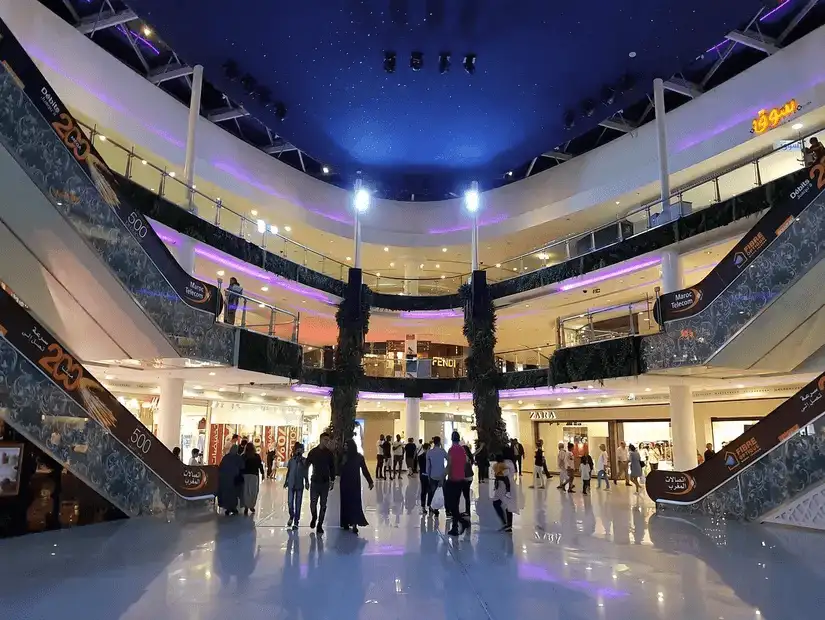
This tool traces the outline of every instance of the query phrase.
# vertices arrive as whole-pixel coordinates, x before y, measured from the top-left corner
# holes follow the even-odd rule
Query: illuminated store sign
[[[534,411],[530,413],[530,420],[553,420],[557,419],[556,412],[551,410],[550,411],[544,410],[539,411]]]
[[[449,358],[433,357],[432,362],[433,366],[439,367],[452,368],[456,368],[457,364],[457,360]]]
[[[778,126],[784,120],[796,113],[800,108],[795,99],[792,99],[780,107],[775,107],[769,110],[760,110],[757,116],[752,122],[752,132],[756,134],[761,134]]]

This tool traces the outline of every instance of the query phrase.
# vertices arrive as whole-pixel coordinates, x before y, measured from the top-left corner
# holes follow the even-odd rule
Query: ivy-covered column
[[[335,380],[331,398],[331,431],[333,440],[337,449],[341,451],[345,440],[352,438],[354,432],[359,386],[364,373],[362,362],[364,353],[365,338],[369,328],[370,304],[370,291],[362,282],[362,269],[350,268],[347,289],[336,313],[336,321],[339,329],[337,346],[334,355]]]
[[[494,351],[496,344],[496,321],[494,305],[487,283],[485,271],[478,270],[473,272],[471,284],[463,284],[458,291],[464,303],[464,333],[469,346],[469,352],[466,362],[467,374],[472,389],[475,424],[479,440],[484,442],[492,453],[497,453],[508,441],[506,429],[499,403],[499,375],[495,363]]]

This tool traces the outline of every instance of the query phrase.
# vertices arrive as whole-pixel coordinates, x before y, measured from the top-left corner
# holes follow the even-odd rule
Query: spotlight
[[[586,117],[590,117],[594,114],[595,110],[595,104],[593,100],[589,99],[584,101],[581,105],[582,112]]]
[[[466,72],[471,75],[475,74],[476,54],[470,53],[465,55],[463,62],[463,66]]]
[[[415,51],[411,53],[410,60],[410,68],[414,71],[420,71],[423,67],[423,53]]]
[[[323,166],[322,169],[323,174],[325,174],[325,175],[330,173],[330,170],[328,166]]]
[[[254,77],[247,73],[243,75],[240,79],[240,83],[244,90],[247,94],[252,95],[256,91],[257,85],[257,81]]]
[[[368,210],[370,201],[370,195],[369,191],[363,188],[361,188],[356,191],[354,199],[354,206],[356,211],[360,213],[366,212]]]
[[[610,86],[605,86],[602,90],[601,95],[601,99],[603,104],[608,107],[613,105],[615,101],[616,93],[615,89]]]
[[[384,58],[383,67],[386,73],[394,73],[396,69],[396,53],[391,51],[384,51]]]
[[[575,125],[575,120],[576,116],[575,112],[571,111],[567,111],[564,115],[563,119],[564,129],[568,130],[572,129]]]
[[[226,77],[231,81],[236,81],[240,76],[240,70],[238,66],[237,62],[231,59],[227,59],[223,64],[222,68]]]
[[[479,208],[479,193],[476,189],[473,189],[466,191],[464,196],[465,202],[465,207],[468,212],[473,213],[477,212]]]
[[[285,120],[287,113],[287,109],[284,104],[279,102],[275,107],[275,114],[278,120],[281,121]]]
[[[451,57],[450,53],[442,52],[439,56],[439,70],[440,74],[444,74],[448,72],[450,68],[450,64]]]

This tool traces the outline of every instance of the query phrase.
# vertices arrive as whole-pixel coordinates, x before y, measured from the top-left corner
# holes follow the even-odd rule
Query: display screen
[[[22,462],[23,450],[23,444],[11,443],[0,443],[0,497],[6,497],[15,496],[19,493],[20,485],[20,467]]]

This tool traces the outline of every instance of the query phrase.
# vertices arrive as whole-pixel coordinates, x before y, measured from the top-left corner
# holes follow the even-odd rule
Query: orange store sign
[[[778,126],[782,121],[796,113],[800,108],[795,99],[792,99],[782,106],[773,108],[769,110],[760,110],[757,116],[752,122],[752,132],[756,134],[761,134]]]

